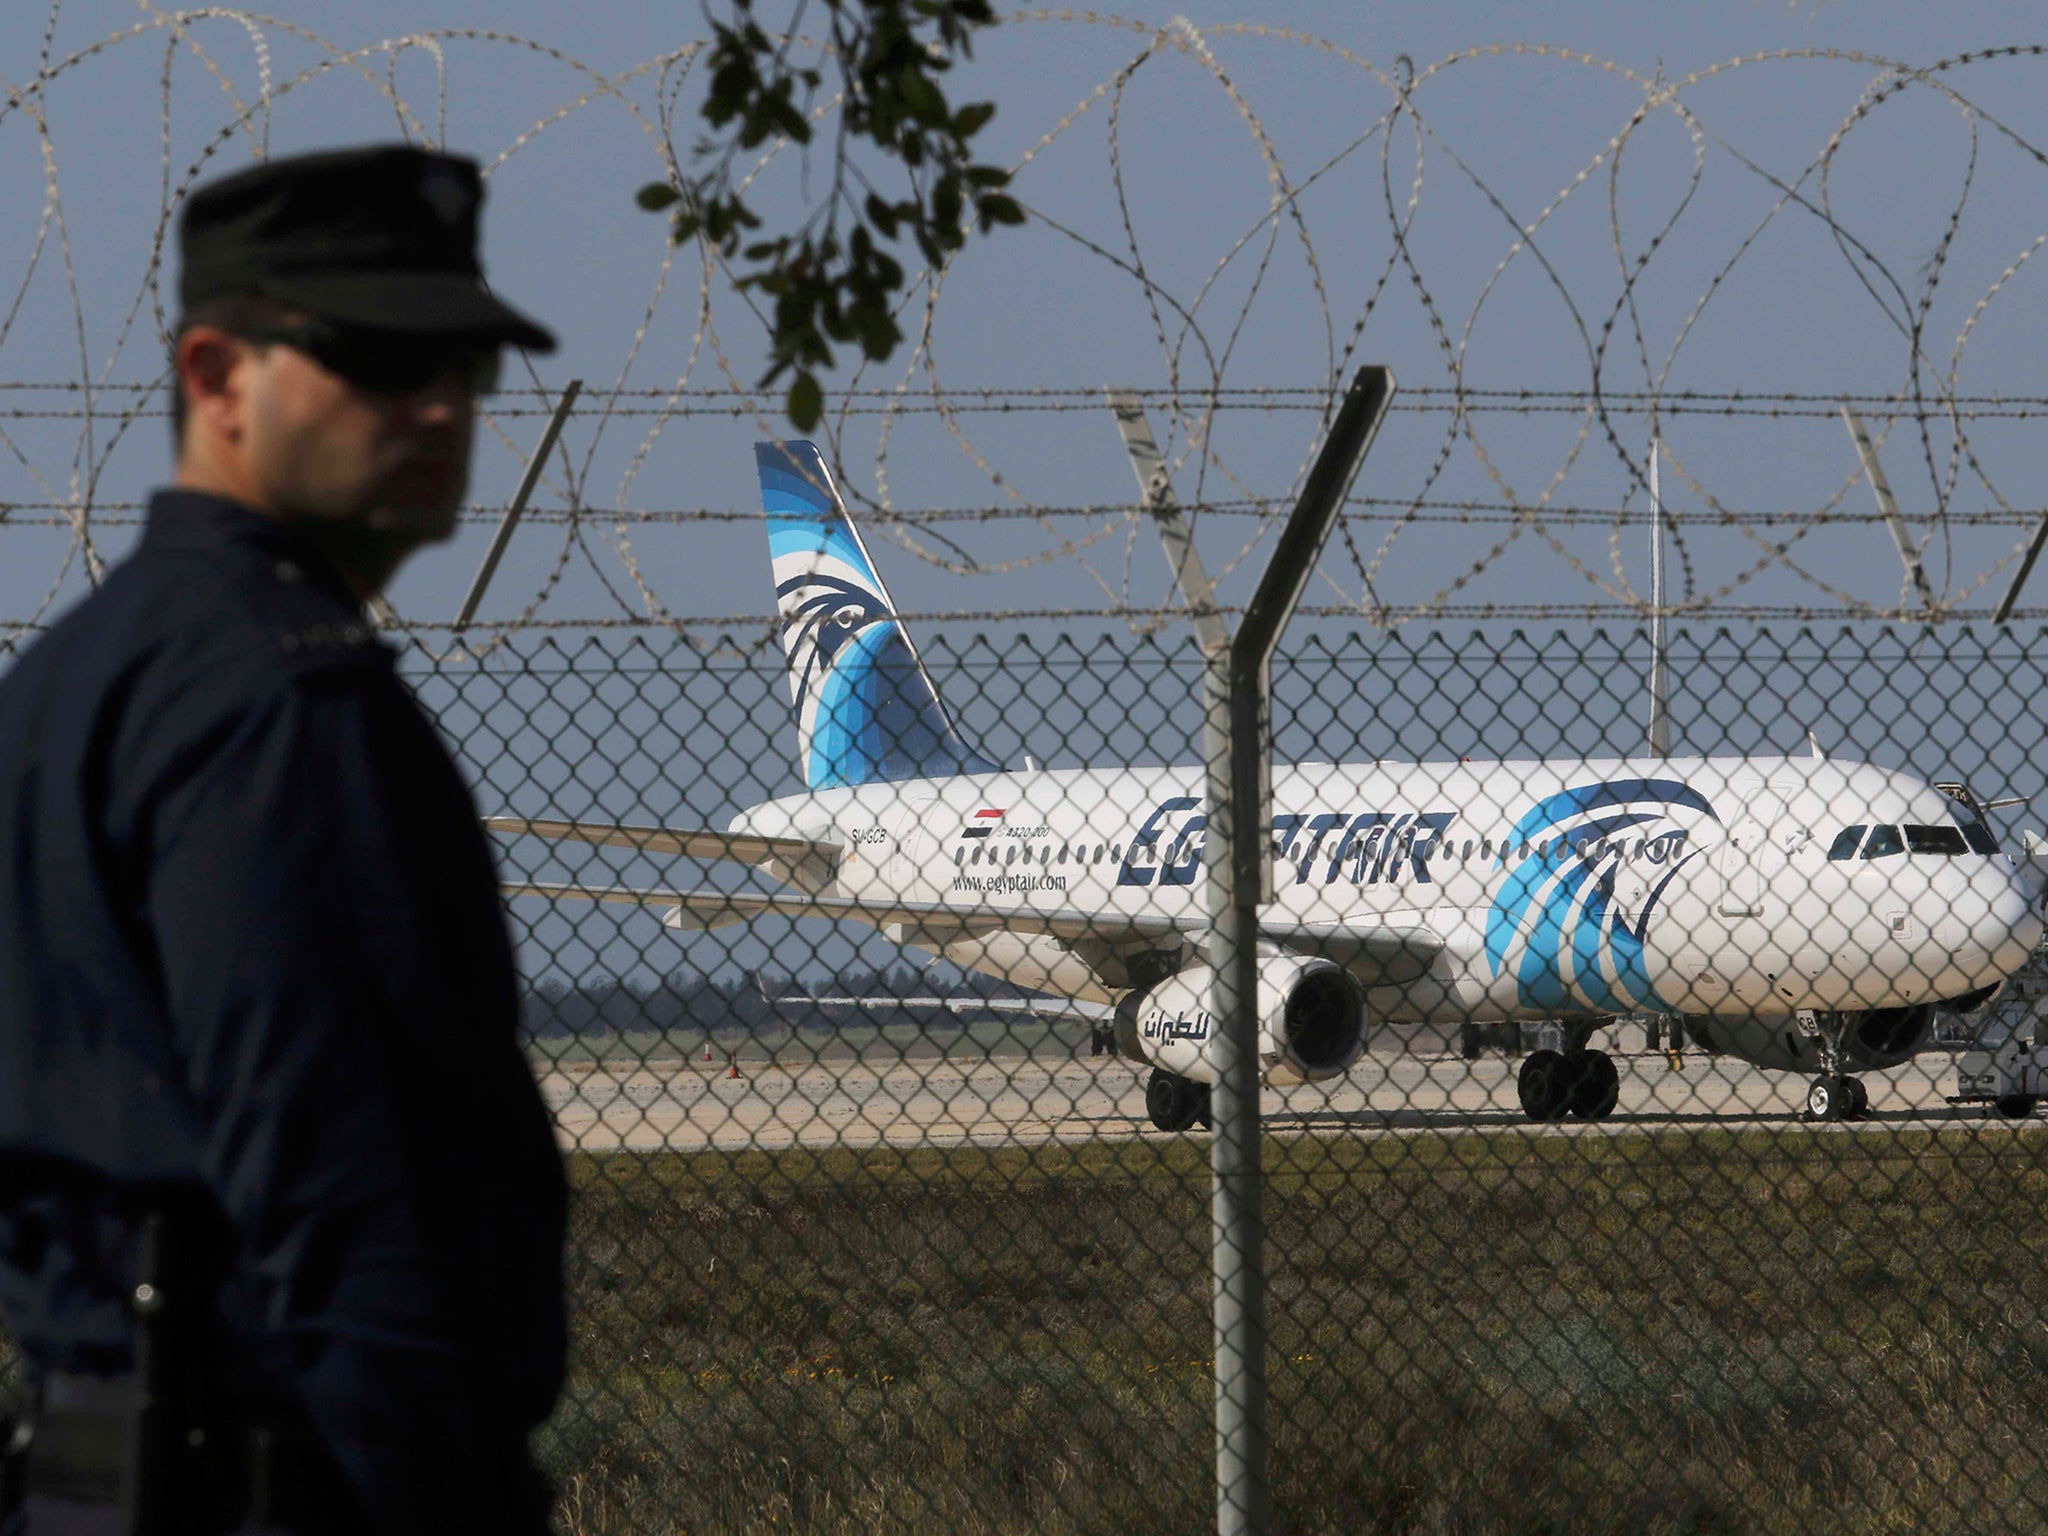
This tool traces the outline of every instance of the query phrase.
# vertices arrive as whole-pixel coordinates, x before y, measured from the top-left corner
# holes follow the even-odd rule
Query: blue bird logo
[[[1702,850],[1687,847],[1698,817],[1719,824],[1710,802],[1686,784],[1672,779],[1630,778],[1572,788],[1546,798],[1520,817],[1500,851],[1498,866],[1511,870],[1488,912],[1485,937],[1486,955],[1496,977],[1514,961],[1519,1006],[1546,1010],[1676,1011],[1651,982],[1643,950],[1648,918],[1677,872]],[[1636,913],[1623,912],[1614,901],[1615,876],[1633,844],[1655,871]]]

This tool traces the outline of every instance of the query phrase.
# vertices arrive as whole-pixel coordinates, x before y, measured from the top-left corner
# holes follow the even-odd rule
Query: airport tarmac
[[[563,1146],[595,1151],[1039,1145],[1166,1134],[1152,1128],[1143,1106],[1147,1068],[1113,1057],[1092,1058],[1080,1055],[896,1055],[875,1059],[616,1061],[541,1068],[541,1085]],[[1534,1125],[1518,1111],[1515,1088],[1516,1061],[1491,1053],[1475,1063],[1443,1055],[1370,1056],[1338,1081],[1265,1091],[1266,1129],[1385,1135],[1469,1129],[1528,1135],[1594,1135],[1670,1128],[1798,1126],[1807,1079],[1764,1071],[1733,1060],[1688,1053],[1676,1068],[1664,1054],[1615,1054],[1622,1087],[1617,1111],[1605,1122]],[[1984,1121],[1987,1107],[1946,1103],[1954,1087],[1953,1058],[1933,1052],[1890,1072],[1864,1074],[1873,1114],[1848,1130]]]

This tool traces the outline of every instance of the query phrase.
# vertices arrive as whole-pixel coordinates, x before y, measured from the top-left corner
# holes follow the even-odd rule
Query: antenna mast
[[[1651,558],[1651,645],[1649,751],[1654,756],[1667,756],[1670,750],[1668,713],[1669,685],[1665,624],[1665,580],[1663,514],[1660,491],[1659,466],[1661,439],[1653,435],[1649,468],[1652,543]]]

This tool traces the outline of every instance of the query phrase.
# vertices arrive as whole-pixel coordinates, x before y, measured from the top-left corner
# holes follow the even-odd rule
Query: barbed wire
[[[1051,518],[1089,520],[1135,515],[1131,509],[1116,503],[1035,506],[1025,511],[1001,506],[899,509],[877,525],[910,528],[952,523],[986,524]],[[1455,524],[1507,523],[1521,517],[1521,508],[1505,503],[1403,500],[1357,496],[1346,500],[1344,517],[1368,521],[1395,511],[1416,521]],[[605,516],[630,525],[717,524],[763,527],[759,512],[719,507],[638,508]],[[1814,516],[1804,509],[1669,513],[1667,523],[1675,528],[1806,527]],[[75,519],[70,509],[52,503],[0,504],[0,527],[70,527]],[[2034,528],[2048,507],[1950,514],[1955,526]],[[1209,502],[1182,507],[1182,511],[1224,518],[1269,519],[1270,509],[1266,502]],[[146,522],[146,502],[101,502],[95,520],[105,527],[136,527]],[[1608,520],[1629,515],[1625,508],[1558,503],[1548,513],[1559,522]],[[493,527],[509,509],[504,505],[465,507],[456,514],[459,525]],[[544,524],[573,524],[589,515],[572,508],[546,508],[522,512],[523,521]],[[1828,518],[1831,525],[1881,526],[1887,522],[1882,512],[1842,510]]]
[[[1330,608],[1377,627],[1461,617],[1646,617],[1644,517],[1651,435],[1661,440],[1678,582],[1662,611],[1678,617],[1865,617],[1943,623],[1982,615],[2040,520],[2040,488],[2012,489],[2002,425],[2048,417],[2048,395],[1993,387],[1968,365],[1981,338],[2039,332],[2043,318],[2018,282],[2048,235],[2010,235],[1982,210],[2034,205],[2048,156],[2030,119],[2043,47],[1988,48],[1918,65],[1845,48],[1763,51],[1670,77],[1571,49],[1532,44],[1471,47],[1419,67],[1271,25],[1150,24],[1083,10],[1032,10],[1005,25],[1057,30],[1100,67],[1070,107],[1019,137],[1013,187],[1031,214],[1032,259],[1065,291],[1120,293],[1155,350],[1135,393],[1156,416],[1179,502],[1197,516],[1224,581],[1248,561],[1293,499],[1342,384],[1365,356],[1393,358],[1404,381],[1394,411],[1437,434],[1382,449],[1320,572]],[[110,486],[134,427],[167,414],[162,375],[146,378],[168,334],[163,247],[185,194],[241,154],[261,156],[316,84],[360,95],[417,142],[443,143],[464,60],[477,59],[526,124],[481,155],[492,178],[523,170],[544,137],[595,116],[620,123],[654,175],[680,179],[698,43],[606,71],[542,42],[487,28],[442,28],[353,46],[247,10],[141,5],[137,22],[61,54],[56,0],[33,69],[0,84],[0,134],[32,138],[43,196],[27,255],[0,312],[0,346],[32,324],[45,367],[60,343],[78,359],[75,378],[0,380],[0,497],[0,537],[68,531],[49,578],[11,604],[17,632],[38,627],[62,592],[104,570],[103,532],[133,527],[140,505]],[[1137,548],[1150,533],[1117,484],[1079,495],[1031,423],[1106,411],[1100,387],[959,382],[957,309],[985,321],[985,297],[949,298],[979,246],[951,267],[919,274],[904,305],[907,358],[856,367],[832,394],[823,443],[859,516],[902,554],[960,577],[1074,568],[1099,601],[1011,614],[1113,615],[1141,631],[1176,617]],[[759,520],[753,509],[648,505],[639,481],[685,446],[689,424],[739,421],[777,437],[776,401],[745,379],[760,325],[706,248],[670,249],[621,194],[617,247],[643,250],[654,274],[614,375],[588,389],[528,521],[557,542],[506,627],[546,623],[724,627],[655,540],[663,529]],[[66,190],[95,169],[73,167],[51,108],[70,89],[150,110],[158,196],[120,228],[138,278],[119,304],[95,287],[89,326]],[[1501,69],[1587,81],[1615,110],[1549,182],[1488,172],[1465,113]],[[1801,244],[1800,301],[1852,350],[1862,328],[1890,339],[1876,383],[1864,348],[1849,389],[1727,386],[1729,360],[1768,350],[1784,312],[1741,286],[1780,240]],[[1911,537],[1936,584],[1932,606],[1873,590],[1830,541],[1878,523],[1838,419],[1844,405],[1861,414],[1916,502]],[[1883,136],[1925,105],[1958,131],[1954,174],[1892,182],[1869,211],[1852,194],[1852,147]],[[1217,185],[1205,208],[1158,211],[1140,142],[1163,103],[1194,111],[1216,104],[1201,150]],[[1759,152],[1720,109],[1731,88],[1777,103],[1821,101],[1841,74],[1836,106],[1808,150]],[[1276,121],[1256,84],[1278,58],[1289,81],[1329,70],[1356,113],[1325,144]],[[1782,425],[1768,453],[1799,468],[1799,488],[1761,498],[1730,473],[1715,422]],[[557,393],[531,369],[487,404],[486,438],[515,459]],[[1542,387],[1503,386],[1491,349],[1528,350],[1554,349]],[[98,83],[138,51],[153,61],[154,101],[138,101]],[[548,612],[576,568],[592,576],[605,613]],[[917,495],[935,433],[956,451],[943,495]],[[1269,332],[1306,339],[1288,353],[1298,384],[1273,385]],[[799,173],[786,145],[767,146],[749,184]],[[1909,213],[1931,234],[1909,260],[1884,251]],[[1223,186],[1231,139],[1246,146],[1244,188]],[[1005,99],[1003,121],[1030,124],[1043,102]],[[1266,418],[1315,418],[1277,447]],[[1445,527],[1491,530],[1481,542],[1427,537]],[[969,539],[975,527],[1009,530],[999,545]],[[593,477],[617,471],[607,507]],[[1608,267],[1574,253],[1604,242]],[[617,185],[647,179],[621,158]],[[1089,211],[1105,183],[1113,217]]]

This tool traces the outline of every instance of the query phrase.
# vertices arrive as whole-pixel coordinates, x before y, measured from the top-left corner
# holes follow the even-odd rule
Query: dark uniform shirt
[[[0,678],[0,1304],[34,1371],[120,1372],[131,1362],[132,1332],[122,1302],[134,1192],[150,1184],[196,1187],[225,1221],[210,1367],[238,1394],[302,1405],[381,1530],[534,1530],[524,1436],[549,1410],[561,1385],[564,1180],[546,1114],[516,1039],[516,987],[491,854],[458,771],[343,585],[279,522],[217,498],[173,490],[156,495],[138,551]]]

